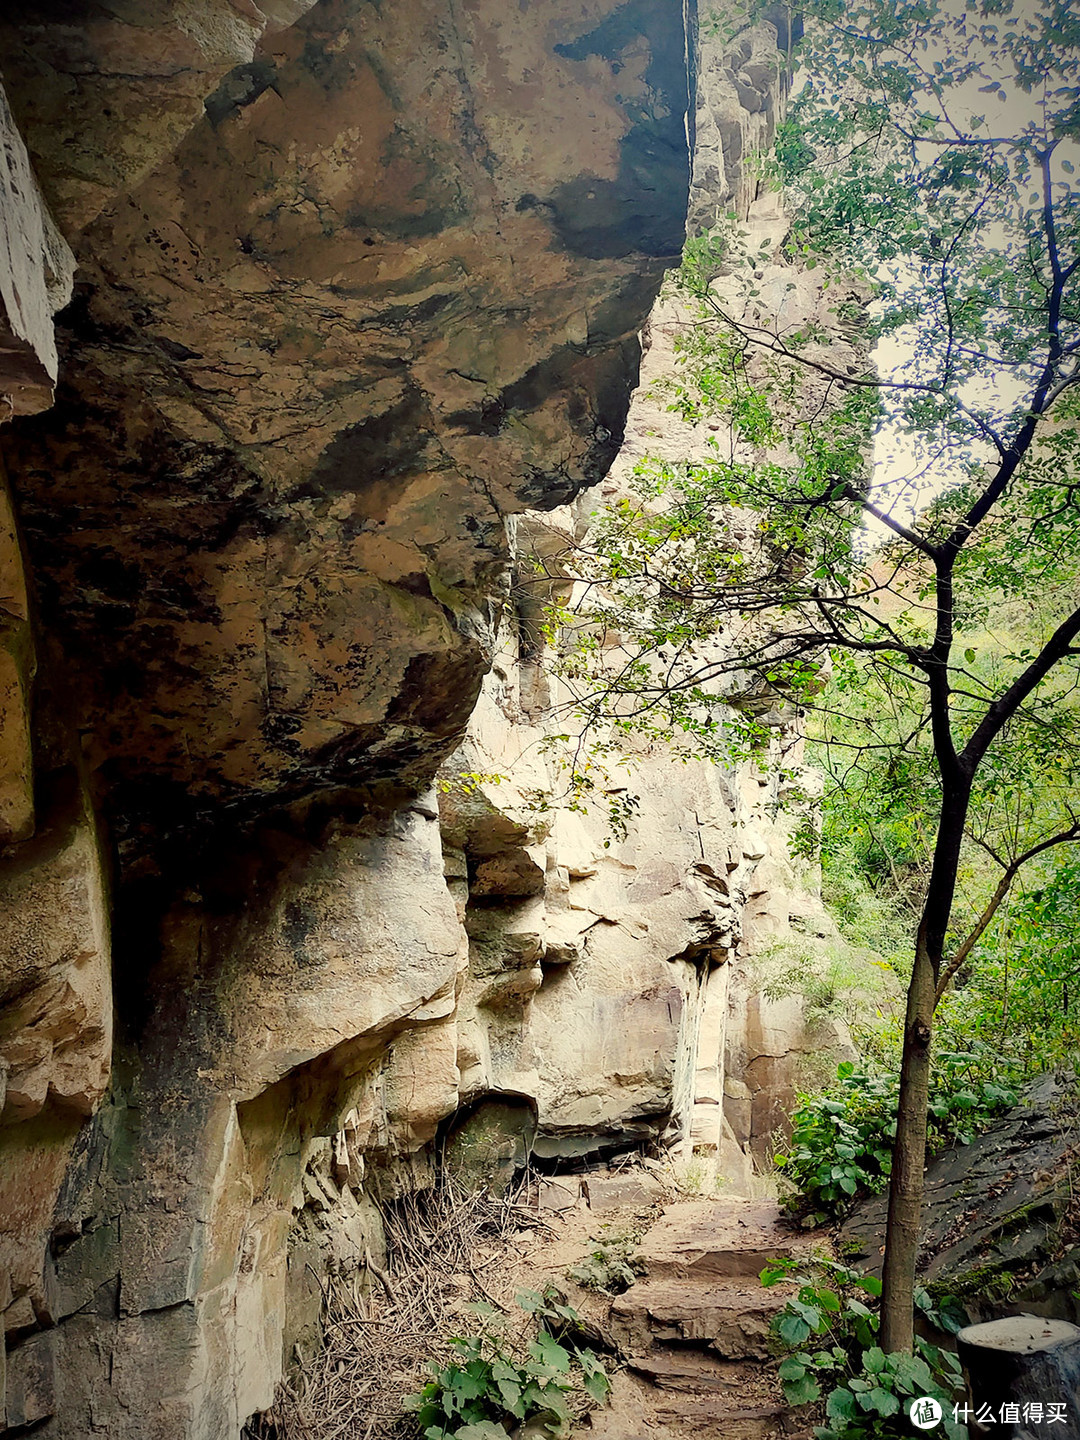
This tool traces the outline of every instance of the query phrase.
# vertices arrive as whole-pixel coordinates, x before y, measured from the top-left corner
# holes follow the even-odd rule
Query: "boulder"
[[[1070,1167],[1074,1128],[1080,1105],[1076,1076],[1059,1071],[1042,1076],[1027,1087],[1018,1105],[966,1145],[940,1153],[927,1168],[919,1267],[920,1278],[937,1291],[959,1297],[974,1319],[1024,1311],[1071,1320],[1080,1318],[1075,1291],[1080,1265]],[[858,1205],[839,1231],[844,1252],[879,1270],[888,1197],[881,1194]]]

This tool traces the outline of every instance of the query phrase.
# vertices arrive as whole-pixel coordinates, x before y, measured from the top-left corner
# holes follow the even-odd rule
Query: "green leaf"
[[[885,1368],[886,1359],[885,1354],[879,1346],[872,1346],[863,1354],[863,1365],[866,1372],[872,1375],[880,1374]]]
[[[887,1417],[898,1413],[900,1409],[900,1401],[892,1392],[880,1387],[875,1387],[866,1394],[860,1397],[860,1403],[864,1409],[872,1409],[882,1416]]]
[[[490,1373],[474,1374],[466,1370],[455,1377],[453,1384],[453,1391],[460,1401],[466,1402],[477,1398],[486,1393],[489,1383]]]
[[[519,1418],[525,1417],[517,1411],[522,1395],[522,1386],[518,1382],[505,1379],[497,1382],[497,1388],[501,1399],[506,1409],[515,1414]]]
[[[782,1339],[793,1347],[800,1345],[811,1334],[811,1328],[801,1316],[789,1312],[782,1315],[777,1323],[777,1332]]]
[[[454,1432],[455,1440],[506,1440],[507,1432],[503,1427],[492,1421],[479,1421],[460,1427]]]
[[[536,1340],[530,1347],[530,1353],[546,1368],[553,1370],[557,1373],[563,1373],[570,1369],[571,1358],[569,1352],[546,1331],[541,1331]]]
[[[789,1308],[801,1317],[811,1329],[816,1331],[821,1325],[822,1321],[821,1311],[817,1304],[811,1304],[801,1299],[794,1299],[789,1302]]]
[[[841,1421],[854,1419],[858,1412],[858,1407],[855,1397],[847,1387],[840,1387],[831,1391],[826,1403],[826,1413],[830,1419]]]
[[[789,1383],[785,1382],[783,1386],[785,1398],[789,1404],[797,1406],[810,1403],[820,1399],[821,1389],[817,1381],[807,1374],[804,1377]]]
[[[601,1370],[585,1375],[583,1382],[584,1388],[589,1396],[599,1404],[603,1404],[607,1399],[611,1389],[611,1382],[606,1373]]]
[[[759,1279],[762,1286],[768,1288],[787,1278],[791,1273],[794,1267],[792,1261],[785,1259],[776,1260],[770,1259],[759,1275]],[[777,1157],[778,1162],[782,1157]]]

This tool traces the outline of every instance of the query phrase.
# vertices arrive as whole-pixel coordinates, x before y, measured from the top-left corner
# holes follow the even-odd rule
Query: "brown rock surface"
[[[744,919],[769,927],[771,782],[643,754],[635,778],[643,810],[619,842],[559,802],[557,767],[537,758],[558,695],[543,668],[535,597],[508,596],[517,542],[556,553],[576,518],[544,515],[602,478],[620,445],[640,352],[637,333],[682,238],[689,178],[685,9],[673,0],[373,4],[368,0],[122,0],[74,6],[54,1],[0,23],[5,79],[43,188],[79,258],[78,293],[59,324],[61,382],[55,407],[4,429],[19,531],[0,501],[0,1047],[9,1089],[0,1137],[0,1296],[9,1337],[9,1420],[53,1440],[103,1431],[115,1440],[234,1440],[247,1416],[270,1405],[283,1365],[318,1339],[323,1277],[381,1252],[380,1201],[430,1181],[437,1137],[478,1107],[505,1105],[536,1119],[538,1152],[553,1163],[665,1138],[714,1153],[732,1179],[749,1163],[723,1112],[733,964],[745,951]],[[723,73],[696,182],[699,201],[712,163],[741,208],[750,198],[738,157],[767,136],[778,107],[774,34],[767,25],[707,68]],[[28,252],[34,295],[56,304],[62,267],[45,211]],[[772,1420],[745,1397],[731,1433],[758,1436]],[[47,325],[32,361],[51,379]],[[504,785],[461,774],[513,768]]]
[[[31,733],[31,693],[36,659],[29,614],[29,596],[15,517],[5,476],[0,471],[0,845],[27,839],[33,832],[34,805],[33,788],[33,745]]]
[[[233,1440],[248,1415],[269,1405],[292,1340],[317,1334],[320,1273],[380,1248],[372,1190],[423,1183],[437,1126],[460,1102],[458,999],[468,939],[443,870],[436,797],[418,795],[465,725],[490,660],[511,557],[508,516],[560,504],[603,475],[620,442],[640,351],[636,333],[682,238],[688,186],[686,37],[682,4],[594,1],[508,8],[488,0],[378,8],[364,0],[180,0],[157,8],[128,0],[8,16],[1,24],[5,80],[43,189],[78,257],[78,294],[58,327],[62,382],[52,411],[8,425],[3,438],[21,534],[0,513],[0,712],[3,1053],[9,1084],[0,1148],[10,1420],[65,1438],[104,1429],[117,1440]],[[60,251],[41,205],[39,232],[8,203],[31,264],[2,277],[9,319],[19,294],[40,397],[56,372],[43,297],[55,302]],[[531,845],[498,843],[476,888],[524,907],[545,881]],[[500,927],[500,960],[481,980],[512,1008],[534,981],[528,914]],[[119,858],[111,904],[93,807],[104,813]],[[5,153],[9,178],[26,157],[16,134]]]
[[[689,169],[684,123],[687,95],[681,8],[675,4],[502,6],[423,3],[387,8],[344,0],[318,7],[271,37],[192,115],[188,92],[200,80],[192,26],[39,27],[27,22],[13,37],[12,93],[36,122],[43,55],[87,97],[115,86],[130,41],[143,78],[123,92],[129,109],[147,84],[157,98],[140,104],[138,156],[122,123],[87,130],[89,184],[113,186],[107,205],[78,238],[80,293],[60,335],[67,361],[58,404],[48,416],[10,431],[5,442],[48,623],[64,640],[92,735],[91,763],[109,772],[113,810],[142,842],[224,799],[237,803],[431,768],[467,717],[490,656],[494,613],[509,552],[503,516],[526,506],[556,506],[601,477],[620,443],[639,352],[637,332],[664,270],[681,248]],[[58,201],[70,195],[55,149],[48,149]]]

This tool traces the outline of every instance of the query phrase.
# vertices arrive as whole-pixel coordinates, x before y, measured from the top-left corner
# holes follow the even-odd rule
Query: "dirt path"
[[[591,1415],[594,1440],[706,1440],[765,1440],[796,1434],[802,1426],[783,1403],[769,1340],[770,1320],[784,1304],[783,1294],[761,1287],[758,1277],[768,1258],[806,1254],[810,1242],[782,1225],[779,1209],[770,1202],[733,1199],[662,1199],[652,1204],[623,1204],[588,1210],[584,1196],[576,1205],[550,1217],[550,1232],[536,1237],[515,1267],[517,1284],[535,1289],[554,1282],[586,1319],[601,1327],[618,1351],[619,1363],[610,1406]],[[636,1250],[647,1272],[621,1296],[600,1295],[569,1280],[566,1271],[599,1249]]]
[[[576,1430],[580,1440],[802,1440],[805,1423],[784,1407],[770,1344],[770,1320],[785,1302],[781,1292],[761,1287],[758,1276],[769,1258],[806,1254],[811,1241],[785,1228],[773,1202],[733,1198],[687,1199],[656,1173],[637,1167],[610,1174],[540,1182],[534,1201],[495,1199],[484,1192],[463,1196],[447,1191],[405,1198],[386,1216],[391,1253],[385,1272],[371,1259],[367,1287],[360,1273],[339,1275],[329,1289],[320,1347],[293,1372],[270,1412],[253,1420],[244,1433],[256,1440],[341,1440],[344,1435],[390,1440],[402,1435],[402,1398],[424,1385],[428,1360],[452,1360],[451,1336],[473,1334],[478,1323],[472,1302],[483,1299],[502,1313],[502,1334],[526,1345],[534,1323],[514,1302],[517,1292],[556,1286],[591,1329],[614,1383],[609,1406],[591,1412]],[[579,1283],[582,1278],[609,1281],[614,1269],[635,1282],[617,1296]]]

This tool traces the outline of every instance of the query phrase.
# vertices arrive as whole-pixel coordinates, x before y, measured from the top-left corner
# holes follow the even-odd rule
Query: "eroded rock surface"
[[[153,8],[131,4],[51,7],[0,25],[13,116],[6,223],[23,245],[0,289],[24,376],[2,439],[14,500],[0,496],[0,1048],[8,1094],[0,1129],[0,1300],[8,1336],[7,1423],[57,1440],[105,1432],[114,1440],[235,1440],[248,1416],[269,1406],[284,1366],[317,1340],[323,1283],[381,1253],[378,1200],[429,1181],[441,1141],[501,1106],[543,1164],[575,1163],[657,1140],[708,1150],[738,1179],[763,1119],[725,1107],[725,1083],[747,1008],[730,979],[752,936],[788,924],[766,858],[784,845],[770,778],[640,756],[640,818],[613,844],[602,821],[567,811],[543,740],[553,729],[536,604],[511,588],[520,547],[560,544],[559,508],[602,479],[621,445],[641,351],[637,333],[683,240],[690,176],[688,105],[709,134],[693,190],[750,203],[741,156],[766,138],[783,97],[775,29],[765,25],[701,67],[724,78],[711,109],[690,93],[684,8],[673,0],[377,5],[367,0],[190,0]],[[75,298],[58,320],[59,386],[46,314],[65,300],[66,261],[49,206],[78,262]]]
[[[1004,1314],[1034,1313],[1072,1320],[1078,1319],[1076,1286],[1080,1273],[1080,1236],[1075,1189],[1076,1127],[1080,1101],[1076,1075],[1058,1071],[1031,1082],[1015,1107],[968,1144],[945,1151],[927,1168],[919,1270],[923,1282],[960,1299],[977,1320]],[[850,1254],[867,1262],[867,1268],[879,1268],[887,1208],[885,1196],[876,1196],[858,1206],[841,1230],[841,1240]]]
[[[8,435],[6,446],[47,623],[63,640],[92,739],[91,764],[108,772],[110,805],[131,845],[152,844],[222,800],[250,808],[258,798],[428,770],[464,723],[486,670],[509,552],[503,516],[527,506],[557,506],[603,474],[618,448],[638,365],[638,330],[664,270],[681,250],[689,173],[682,10],[675,3],[528,8],[420,3],[386,9],[344,0],[317,7],[271,36],[212,92],[202,85],[200,115],[168,82],[174,71],[199,92],[191,25],[92,25],[61,32],[27,23],[13,37],[12,94],[38,133],[43,54],[86,100],[116,86],[129,43],[145,75],[125,93],[126,114],[145,87],[138,157],[117,118],[83,145],[93,185],[114,190],[77,239],[80,290],[59,334],[66,361],[56,408]],[[71,160],[48,148],[58,205],[72,201]]]
[[[3,437],[21,535],[0,511],[3,890],[4,1250],[12,1425],[49,1421],[56,1434],[233,1437],[248,1414],[270,1402],[285,1350],[313,1316],[309,1261],[324,1268],[379,1242],[364,1167],[399,1163],[400,1181],[460,1100],[456,1014],[468,940],[445,877],[437,802],[423,788],[465,725],[491,657],[510,564],[509,514],[560,504],[603,475],[620,442],[640,351],[637,335],[664,270],[681,249],[688,188],[686,33],[681,5],[494,6],[195,2],[161,7],[91,6],[4,20],[4,72],[16,118],[4,146],[8,266],[1,289],[18,375],[2,379],[19,419]],[[30,165],[78,260],[78,291],[53,337],[48,311],[64,301],[64,253]]]

